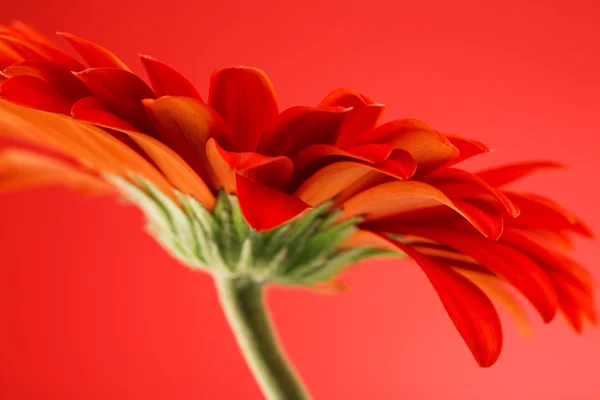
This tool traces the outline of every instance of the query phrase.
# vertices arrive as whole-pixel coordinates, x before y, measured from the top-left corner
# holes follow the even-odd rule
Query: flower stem
[[[267,400],[306,400],[310,398],[284,354],[273,331],[270,320],[265,307],[262,294],[263,287],[251,281],[239,279],[222,278],[215,280],[222,307],[248,365]]]

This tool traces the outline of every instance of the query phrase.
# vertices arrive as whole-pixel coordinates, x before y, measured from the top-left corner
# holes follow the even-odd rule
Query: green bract
[[[214,210],[210,212],[191,197],[177,192],[181,206],[157,189],[145,179],[137,176],[133,179],[138,185],[118,177],[108,176],[109,180],[118,187],[127,198],[143,210],[147,218],[148,230],[172,255],[191,268],[204,270],[213,274],[233,277],[246,278],[258,283],[275,283],[291,285],[309,285],[327,281],[340,272],[344,267],[370,257],[395,255],[399,254],[371,247],[358,247],[347,249],[338,249],[339,245],[355,232],[359,218],[336,223],[339,212],[331,210],[331,203],[324,203],[281,226],[267,232],[257,232],[246,223],[235,195],[219,194]]]

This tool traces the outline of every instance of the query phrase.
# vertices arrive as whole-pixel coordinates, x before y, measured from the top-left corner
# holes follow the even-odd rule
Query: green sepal
[[[257,232],[247,224],[236,197],[222,192],[218,195],[215,207],[211,212],[191,196],[176,192],[177,201],[158,190],[146,179],[136,176],[129,180],[113,176],[107,176],[108,180],[118,188],[126,198],[139,207],[147,217],[147,229],[168,252],[191,268],[204,270],[214,274],[250,279],[260,284],[271,283],[306,286],[329,280],[348,266],[368,258],[403,254],[369,247],[341,249],[340,245],[355,232],[359,218],[338,222],[339,210],[332,210],[329,202],[309,210],[285,224],[267,232]]]

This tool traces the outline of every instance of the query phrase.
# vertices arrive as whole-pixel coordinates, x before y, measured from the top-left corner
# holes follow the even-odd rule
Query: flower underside
[[[538,171],[564,167],[555,161],[524,161],[471,173],[460,166],[463,161],[492,151],[478,141],[434,129],[422,121],[406,118],[381,123],[386,107],[369,96],[346,87],[333,90],[314,106],[298,105],[281,111],[271,79],[261,70],[249,67],[224,67],[212,73],[207,97],[201,95],[191,82],[174,68],[149,56],[140,56],[148,79],[139,76],[109,50],[71,34],[61,34],[85,62],[80,62],[25,24],[0,27],[0,192],[25,189],[34,186],[62,184],[89,194],[113,194],[117,188],[144,211],[148,218],[150,232],[176,257],[193,268],[207,270],[216,277],[243,278],[257,284],[272,283],[313,286],[331,280],[343,267],[370,256],[409,256],[428,277],[455,326],[481,367],[493,365],[500,353],[504,336],[495,303],[511,303],[523,316],[522,301],[528,301],[546,323],[552,321],[557,313],[563,314],[576,332],[597,321],[595,281],[588,270],[567,254],[576,236],[595,238],[583,221],[550,198],[506,188],[512,183]]]
[[[232,278],[246,278],[258,284],[276,283],[286,285],[313,286],[320,283],[328,283],[345,267],[367,258],[382,256],[402,256],[401,251],[394,252],[370,246],[362,246],[346,249],[338,247],[358,230],[359,217],[337,222],[340,212],[332,210],[332,202],[324,203],[287,223],[269,231],[259,232],[250,227],[244,218],[236,196],[221,192],[213,210],[209,211],[191,196],[176,192],[180,205],[167,196],[142,177],[138,176],[133,179],[137,185],[119,177],[111,176],[106,178],[120,188],[125,197],[141,209],[147,218],[147,231],[175,257],[191,268],[204,270],[215,275],[222,275]]]

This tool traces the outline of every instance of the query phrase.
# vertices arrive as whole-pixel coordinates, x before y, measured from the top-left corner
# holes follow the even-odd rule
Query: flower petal
[[[236,174],[236,180],[237,194],[243,216],[249,225],[254,229],[258,231],[267,231],[275,228],[289,221],[310,207],[298,198],[280,191],[257,183],[243,176]]]
[[[564,254],[554,251],[539,244],[524,234],[511,227],[507,227],[502,236],[501,241],[519,250],[528,256],[545,269],[553,271],[563,276],[574,284],[586,291],[593,292],[595,285],[594,280],[590,273],[582,266],[574,260]]]
[[[114,68],[129,71],[129,68],[117,57],[112,53],[103,47],[90,41],[68,33],[57,32],[57,34],[67,40],[73,48],[84,60],[90,68]]]
[[[396,241],[389,240],[414,260],[426,274],[440,298],[452,321],[480,367],[488,367],[494,364],[497,360],[501,351],[503,340],[502,328],[499,317],[494,306],[485,293],[468,279],[449,268],[442,268],[434,262],[409,246]]]
[[[86,172],[74,165],[49,156],[22,149],[8,149],[0,152],[0,192],[14,191],[37,187],[52,185],[64,185],[89,194],[103,194],[113,192],[111,186],[98,176]]]
[[[342,147],[359,145],[371,143],[370,132],[378,125],[384,114],[386,106],[382,104],[377,104],[371,97],[347,88],[338,88],[326,96],[321,102],[319,107],[337,107],[352,108],[350,113],[342,128],[339,136],[336,145]]]
[[[373,164],[349,161],[343,161],[328,165],[320,169],[301,184],[295,192],[297,196],[307,203],[314,206],[337,196],[339,204],[359,192],[381,182],[382,179],[409,179],[414,171],[416,166],[409,154],[404,152],[378,164]]]
[[[310,165],[327,157],[333,156],[337,156],[364,161],[370,163],[379,163],[385,161],[391,154],[393,150],[391,146],[387,144],[372,144],[343,148],[326,144],[316,144],[308,147],[300,151],[293,159],[295,168],[301,171],[307,169]]]
[[[71,70],[78,70],[82,68],[81,64],[54,46],[49,46],[43,43],[32,41],[25,38],[12,36],[0,35],[0,53],[16,54],[19,55],[18,62],[25,61],[53,61],[62,65]]]
[[[181,155],[186,162],[201,176],[203,180],[216,188],[221,187],[212,171],[205,153],[208,140],[213,137],[220,142],[228,146],[230,142],[228,130],[221,117],[210,107],[198,100],[185,97],[174,97],[168,96],[153,100],[144,100],[143,104],[155,129],[157,135],[160,140]]]
[[[255,151],[264,131],[275,119],[278,113],[278,106],[273,85],[265,73],[255,68],[245,67],[231,67],[217,70],[213,73],[211,80],[208,103],[220,114],[234,135],[238,151]]]
[[[282,155],[293,157],[302,150],[312,145],[322,144],[333,145],[337,139],[342,125],[350,109],[338,108],[321,108],[297,106],[285,110],[280,114],[274,124],[270,126],[262,137],[257,150],[262,154],[275,155]]]
[[[366,221],[380,220],[394,216],[421,210],[427,211],[428,208],[444,205],[449,207],[461,215],[486,237],[497,240],[503,230],[503,221],[501,215],[495,215],[469,202],[460,200],[452,200],[439,190],[427,183],[409,180],[411,181],[396,181],[384,183],[361,192],[344,203],[342,218],[346,219],[354,216],[363,216]]]
[[[76,119],[93,123],[105,127],[130,130],[135,131],[134,127],[114,114],[111,108],[97,98],[95,97],[85,97],[76,102],[71,109],[71,115]]]
[[[549,169],[563,169],[567,167],[565,165],[554,161],[525,161],[501,166],[488,169],[477,173],[480,178],[484,180],[490,185],[494,187],[499,187],[510,183],[528,176],[540,170]]]
[[[20,36],[26,39],[43,44],[50,47],[59,48],[44,35],[39,32],[30,26],[21,21],[16,20],[11,22],[11,28],[18,32]]]
[[[43,80],[33,76],[22,75],[9,78],[3,82],[0,88],[0,96],[4,99],[20,105],[48,112],[64,114],[69,114],[72,103],[70,100],[64,97],[52,86]]]
[[[155,98],[153,91],[148,87],[146,83],[137,76],[130,72],[122,69],[100,68],[87,69],[75,75],[83,82],[84,82],[94,95],[103,102],[111,106],[117,115],[141,131],[146,132],[152,132],[152,128],[141,100]]]
[[[213,169],[223,184],[228,193],[235,193],[235,172],[257,183],[273,188],[279,189],[289,180],[293,173],[294,167],[292,162],[289,158],[281,156],[275,157],[266,156],[258,153],[247,152],[243,153],[235,152],[229,152],[222,148],[215,139],[211,138],[207,144],[207,155]]]
[[[459,155],[459,150],[443,135],[433,130],[428,126],[420,121],[412,119],[403,119],[390,122],[380,126],[370,133],[372,143],[388,143],[392,144],[394,148],[399,148],[408,151],[417,162],[418,167],[416,174],[422,176],[430,172],[455,159]]]
[[[481,154],[492,152],[493,150],[482,143],[477,141],[459,136],[454,134],[450,134],[444,133],[444,135],[450,142],[455,147],[459,150],[458,156],[449,162],[448,166],[454,165],[465,160]]]
[[[166,64],[149,56],[141,55],[140,57],[143,65],[150,80],[153,89],[158,97],[165,96],[174,96],[189,97],[197,100],[202,101],[201,96],[191,82],[180,73]]]
[[[597,312],[595,302],[594,292],[582,290],[580,286],[572,284],[572,281],[568,280],[561,274],[552,271],[548,272],[553,282],[558,298],[560,310],[574,330],[578,333],[582,333],[584,326],[584,320],[587,320],[593,326],[597,325],[598,321]]]
[[[133,174],[140,174],[153,183],[157,188],[173,198],[171,186],[158,170],[141,156],[105,131],[92,125],[58,114],[46,113],[15,105],[9,102],[0,100],[0,137],[27,142],[61,152],[73,158],[85,166],[101,172],[113,174],[128,178]]]
[[[402,231],[408,234],[420,236],[434,240],[439,243],[449,246],[472,257],[488,269],[507,280],[527,298],[539,312],[545,322],[549,322],[554,318],[558,304],[557,296],[551,280],[542,268],[524,254],[505,244],[486,239],[474,233],[449,229],[443,229],[432,227],[403,226]]]
[[[499,207],[507,212],[513,218],[518,216],[520,211],[516,205],[501,192],[493,188],[482,179],[471,173],[463,170],[452,168],[443,168],[432,173],[425,177],[424,181],[436,187],[447,195],[448,197],[461,199],[470,198],[489,200],[493,203],[495,202]]]
[[[533,194],[504,191],[505,195],[521,209],[521,213],[518,218],[508,221],[510,225],[521,228],[534,229],[543,229],[551,231],[568,231],[576,233],[588,238],[593,239],[594,235],[590,228],[576,216],[554,201],[548,198]]]
[[[24,76],[32,76],[42,80],[51,86],[64,97],[74,102],[84,97],[91,96],[89,89],[78,79],[74,76],[69,69],[58,63],[51,61],[26,61],[7,67],[1,74],[7,77]]]

